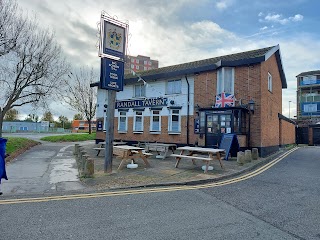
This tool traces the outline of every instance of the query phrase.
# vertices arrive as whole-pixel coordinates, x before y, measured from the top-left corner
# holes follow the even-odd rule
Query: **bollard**
[[[253,160],[257,160],[259,156],[258,151],[258,149],[256,148],[252,148],[252,158]]]
[[[251,162],[252,158],[251,150],[245,150],[245,160],[246,164],[247,162]]]
[[[237,162],[239,165],[243,165],[245,163],[245,159],[244,152],[240,151],[238,152],[237,153]]]
[[[89,158],[87,158],[85,162],[85,167],[84,176],[87,177],[93,177],[94,173],[94,160]]]

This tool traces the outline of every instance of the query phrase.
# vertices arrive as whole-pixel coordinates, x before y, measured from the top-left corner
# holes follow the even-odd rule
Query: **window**
[[[145,92],[145,85],[143,84],[137,84],[139,85],[134,85],[134,97],[144,97],[146,95]]]
[[[180,124],[181,126],[180,122],[181,124],[180,115],[180,110],[178,109],[170,109],[169,122],[169,132],[179,132],[181,131]]]
[[[150,127],[150,131],[155,132],[160,132],[161,130],[161,123],[160,110],[152,110],[151,112]]]
[[[144,67],[144,70],[148,70],[148,67]]]
[[[205,112],[200,112],[200,132],[198,133],[205,133],[205,126],[206,116]]]
[[[272,91],[272,76],[269,72],[268,74],[268,89],[271,93]]]
[[[136,59],[136,63],[140,64],[139,63],[139,59]]]
[[[139,66],[136,66],[136,69],[139,70]]]
[[[143,132],[143,112],[141,111],[135,111],[134,119],[134,123],[133,130],[136,132]]]
[[[131,64],[131,69],[134,69],[134,64]]]
[[[118,126],[118,131],[121,132],[127,132],[127,115],[126,113],[128,112],[124,111],[119,111]]]
[[[234,94],[234,68],[229,68],[225,67],[227,68],[222,68],[218,70],[217,75],[217,94],[219,94],[223,92],[227,93]]]
[[[146,60],[144,60],[144,65],[147,65],[148,63],[148,61]]]
[[[168,80],[167,87],[167,94],[176,94],[181,93],[181,80],[170,80],[169,82]]]
[[[133,58],[132,57],[131,62],[134,63],[135,59]]]

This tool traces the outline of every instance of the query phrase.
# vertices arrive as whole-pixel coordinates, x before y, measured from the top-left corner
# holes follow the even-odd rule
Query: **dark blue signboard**
[[[240,147],[238,142],[237,135],[233,134],[224,134],[222,138],[221,142],[219,146],[219,149],[225,149],[226,155],[225,159],[228,160],[229,154],[230,153],[232,154],[230,155],[234,157],[237,156],[237,152],[239,151]]]
[[[194,119],[194,133],[196,134],[200,133],[200,119],[198,118],[199,119]]]
[[[124,69],[124,63],[119,61],[112,60],[107,58],[101,58],[101,65],[100,84],[100,88],[103,89],[119,91],[123,91],[123,87]]]
[[[156,107],[167,106],[167,98],[147,98],[145,99],[130,100],[122,101],[117,101],[116,104],[115,108],[117,109],[130,108],[139,108],[152,107]]]

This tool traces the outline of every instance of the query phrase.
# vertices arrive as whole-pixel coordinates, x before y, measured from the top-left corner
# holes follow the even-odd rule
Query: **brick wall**
[[[296,137],[295,132],[295,124],[292,123],[284,120],[283,119],[279,119],[280,130],[280,134],[279,136],[280,140],[280,145],[294,144],[295,142]]]
[[[260,88],[261,96],[261,101],[259,109],[261,110],[260,123],[255,123],[261,125],[261,145],[259,146],[265,147],[272,146],[276,146],[280,145],[279,138],[280,131],[279,126],[279,122],[278,113],[282,114],[282,85],[280,76],[277,64],[275,55],[272,55],[269,59],[261,64],[261,90]],[[272,76],[272,92],[268,91],[268,71]]]

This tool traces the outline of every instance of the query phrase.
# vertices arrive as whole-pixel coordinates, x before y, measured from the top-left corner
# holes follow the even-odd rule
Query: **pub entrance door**
[[[207,113],[206,118],[206,131],[205,143],[206,147],[219,147],[223,134],[228,133],[233,133],[233,114],[224,112],[225,113]]]

